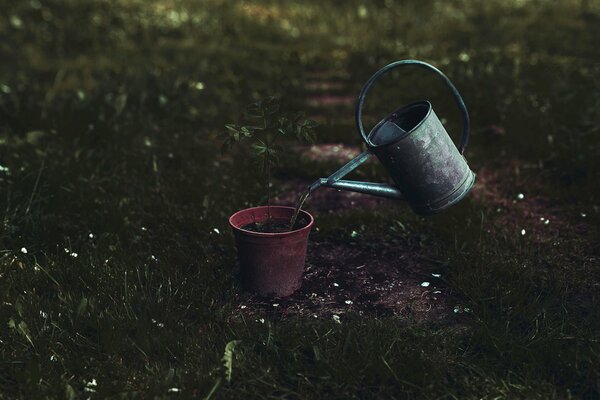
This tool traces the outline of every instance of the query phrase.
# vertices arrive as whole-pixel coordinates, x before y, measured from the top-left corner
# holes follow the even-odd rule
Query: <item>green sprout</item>
[[[260,170],[264,178],[267,197],[267,206],[270,207],[271,199],[271,189],[272,169],[278,165],[283,148],[279,142],[285,137],[295,137],[299,140],[313,143],[315,139],[314,128],[318,125],[315,121],[305,118],[305,112],[287,112],[282,110],[280,100],[276,97],[271,96],[251,104],[246,109],[244,125],[230,124],[225,126],[226,130],[223,150],[227,151],[236,144],[245,143],[250,146],[253,156],[260,162]]]

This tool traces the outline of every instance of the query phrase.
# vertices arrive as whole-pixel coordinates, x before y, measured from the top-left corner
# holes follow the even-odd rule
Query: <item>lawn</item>
[[[0,0],[0,399],[159,398],[242,399],[600,399],[600,169],[600,6],[586,0],[493,0],[482,2],[427,0],[366,0],[282,2],[271,0],[114,0]],[[314,145],[286,141],[271,191],[274,203],[292,205],[311,182],[331,173],[362,149],[354,121],[354,99],[369,76],[385,64],[400,59],[421,59],[441,68],[460,90],[472,118],[472,138],[465,155],[478,180],[469,197],[441,215],[417,217],[405,203],[323,188],[310,197],[305,208],[315,216],[302,289],[286,299],[264,299],[243,290],[228,218],[236,210],[268,203],[260,168],[243,146],[221,154],[225,125],[242,121],[246,105],[268,96],[278,96],[285,111],[301,110],[319,123]],[[421,70],[405,70],[387,75],[367,99],[366,120],[371,125],[411,100],[429,99],[455,141],[461,132],[460,115],[440,80]],[[350,178],[384,182],[390,178],[375,161],[361,166]]]

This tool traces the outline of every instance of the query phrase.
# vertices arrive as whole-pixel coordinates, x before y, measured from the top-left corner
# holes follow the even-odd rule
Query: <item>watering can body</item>
[[[436,68],[420,61],[412,60],[403,60],[386,66],[371,77],[361,92],[357,105],[356,120],[360,133],[367,145],[368,149],[327,178],[320,178],[310,186],[309,192],[321,186],[364,193],[407,201],[415,213],[422,215],[429,215],[441,212],[459,201],[467,195],[473,185],[475,177],[462,154],[468,141],[469,120],[467,110],[458,92],[446,77]],[[458,148],[453,142],[428,101],[419,101],[400,108],[381,121],[366,136],[361,119],[362,107],[366,93],[372,84],[382,75],[391,69],[402,65],[415,65],[424,67],[440,74],[453,93],[463,114],[463,137]],[[395,185],[377,183],[343,180],[344,176],[369,159],[373,154],[385,167]]]

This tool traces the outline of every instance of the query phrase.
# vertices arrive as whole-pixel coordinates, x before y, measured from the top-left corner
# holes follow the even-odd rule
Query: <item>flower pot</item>
[[[241,271],[242,284],[247,289],[264,296],[284,297],[293,294],[301,285],[302,275],[304,270],[308,239],[309,234],[314,221],[313,217],[305,211],[300,211],[300,218],[308,219],[308,224],[301,228],[290,232],[274,233],[264,233],[247,230],[242,227],[255,222],[261,223],[267,221],[270,207],[270,216],[274,222],[289,222],[294,211],[293,207],[273,206],[264,206],[242,210],[232,215],[229,220],[235,239]]]

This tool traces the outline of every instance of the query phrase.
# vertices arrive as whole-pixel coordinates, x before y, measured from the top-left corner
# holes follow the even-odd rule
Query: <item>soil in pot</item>
[[[295,223],[291,230],[289,221],[273,220],[273,219],[264,223],[259,223],[255,222],[242,226],[242,229],[254,232],[267,233],[279,233],[291,231],[300,229],[308,225],[309,221],[308,218],[301,216]]]

